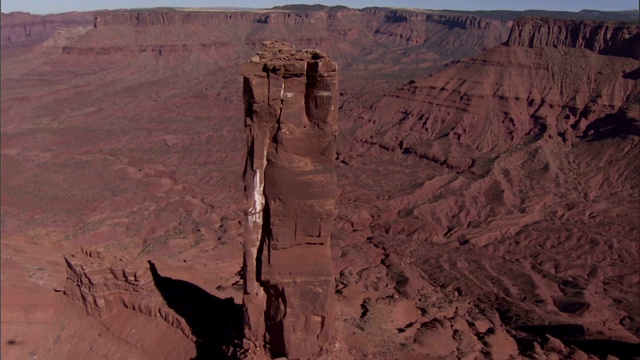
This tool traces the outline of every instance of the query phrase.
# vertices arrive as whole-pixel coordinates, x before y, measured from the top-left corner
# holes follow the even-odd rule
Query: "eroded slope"
[[[510,46],[501,46],[453,65],[429,77],[412,81],[363,113],[352,130],[354,139],[341,153],[343,186],[359,186],[360,193],[343,195],[342,227],[359,231],[344,237],[357,239],[360,232],[371,243],[384,251],[389,278],[396,279],[396,289],[419,308],[428,308],[419,290],[413,287],[425,277],[433,284],[496,310],[504,324],[514,330],[522,352],[523,334],[550,334],[570,343],[578,339],[612,339],[638,344],[638,274],[639,129],[638,102],[640,95],[636,59],[623,56],[604,56],[581,48],[565,47],[559,40],[549,39],[557,48],[549,48],[546,43],[509,40]],[[374,204],[364,210],[358,205],[364,197]],[[634,36],[638,29],[632,26],[622,40]],[[630,352],[610,353],[618,356],[638,353],[637,346]],[[518,26],[529,28],[537,26],[523,20]],[[515,26],[511,36],[521,36],[523,32]],[[578,28],[590,29],[583,24],[571,24]]]

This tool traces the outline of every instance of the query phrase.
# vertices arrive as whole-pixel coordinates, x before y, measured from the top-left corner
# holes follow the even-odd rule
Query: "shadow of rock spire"
[[[222,299],[187,281],[175,279],[161,275],[152,261],[148,261],[154,283],[168,306],[186,321],[196,339],[196,349],[197,353],[195,359],[235,359],[242,343],[243,321],[243,315],[242,306],[235,303],[232,298]]]

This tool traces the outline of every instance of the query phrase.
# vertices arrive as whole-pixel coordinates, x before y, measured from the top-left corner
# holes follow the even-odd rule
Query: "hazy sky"
[[[433,9],[484,10],[497,9],[519,10],[534,9],[578,11],[582,9],[613,10],[625,10],[638,8],[638,0],[538,0],[534,1],[514,0],[291,0],[194,0],[130,0],[126,1],[118,0],[59,0],[55,1],[47,0],[2,0],[0,4],[2,12],[25,11],[37,14],[57,13],[72,11],[84,11],[104,9],[157,7],[162,6],[187,7],[222,7],[226,6],[260,8],[271,7],[284,4],[305,4],[344,5],[355,8],[360,8],[370,6],[386,6]]]

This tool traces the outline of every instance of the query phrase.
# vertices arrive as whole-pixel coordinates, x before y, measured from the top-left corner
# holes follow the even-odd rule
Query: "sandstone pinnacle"
[[[331,265],[330,238],[333,227],[335,202],[337,195],[337,182],[333,164],[336,154],[338,85],[336,63],[317,50],[297,50],[281,41],[266,41],[261,52],[243,65],[245,117],[245,131],[247,138],[247,153],[245,169],[245,195],[247,202],[247,223],[244,236],[244,275],[245,343],[258,349],[268,348],[273,357],[285,356],[291,359],[313,358],[329,339],[333,321],[335,285]]]

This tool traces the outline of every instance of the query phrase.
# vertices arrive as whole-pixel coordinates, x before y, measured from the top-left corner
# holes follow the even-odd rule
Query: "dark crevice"
[[[368,306],[371,300],[370,298],[365,298],[361,305],[360,304],[361,310],[360,319],[364,319],[367,315],[369,312],[369,308]]]
[[[271,260],[269,249],[271,248],[270,244],[266,244],[271,241],[270,240],[272,236],[271,232],[271,228],[270,209],[268,203],[265,203],[262,213],[262,228],[260,240],[256,256],[256,279],[261,282],[262,276],[261,270],[263,267],[263,254],[265,250],[265,246],[267,249],[267,260],[270,264]]]
[[[269,344],[269,348],[272,358],[278,358],[286,356],[287,351],[286,347],[284,331],[284,319],[286,315],[287,304],[283,289],[274,285],[265,285],[264,289],[267,296],[267,301],[264,318],[265,320],[266,335],[265,343]]]

